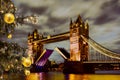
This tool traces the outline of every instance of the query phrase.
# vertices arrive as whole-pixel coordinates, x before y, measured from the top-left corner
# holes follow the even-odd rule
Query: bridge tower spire
[[[82,40],[83,39],[79,36],[82,35],[87,38],[88,38],[89,34],[89,27],[87,22],[84,23],[80,15],[79,15],[75,22],[73,24],[71,20],[70,25],[70,60],[73,61],[87,61],[88,59],[88,44]]]

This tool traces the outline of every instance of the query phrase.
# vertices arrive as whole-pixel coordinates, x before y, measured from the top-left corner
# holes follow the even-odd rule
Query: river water
[[[48,72],[44,73],[46,72],[42,72],[40,73],[31,73],[31,74],[27,76],[23,76],[22,74],[12,74],[8,76],[9,75],[4,76],[4,79],[0,79],[1,80],[120,80],[120,74],[115,74],[117,75],[113,74],[64,74],[61,72]]]

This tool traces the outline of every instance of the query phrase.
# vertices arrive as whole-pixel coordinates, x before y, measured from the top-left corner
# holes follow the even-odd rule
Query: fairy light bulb
[[[7,36],[8,39],[11,39],[12,38],[12,34],[10,32]]]

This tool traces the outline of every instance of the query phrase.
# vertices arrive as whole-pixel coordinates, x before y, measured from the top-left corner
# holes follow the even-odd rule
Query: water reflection
[[[95,75],[85,74],[81,75],[77,74],[78,75],[74,74],[69,74],[69,79],[66,80],[120,80],[120,75],[97,75],[93,74]]]
[[[76,74],[69,74],[69,79],[66,80],[89,80],[88,77],[88,75],[84,75]]]
[[[26,76],[25,80],[65,80],[64,74],[60,72],[50,72],[46,73],[42,72],[43,73],[32,73],[28,76]]]
[[[32,73],[28,76],[26,76],[25,80],[120,80],[120,75],[98,75],[94,74],[96,75],[86,74],[81,74],[83,75],[79,74],[64,74],[61,72],[50,72],[46,73]]]
[[[26,76],[26,80],[39,80],[40,79],[40,75],[39,77],[38,73],[31,73],[30,75]],[[42,73],[41,72],[41,74],[42,74]]]
[[[120,75],[88,75],[88,80],[120,80]]]

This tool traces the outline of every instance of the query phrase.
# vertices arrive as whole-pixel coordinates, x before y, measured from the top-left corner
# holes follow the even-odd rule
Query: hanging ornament
[[[29,22],[33,24],[36,24],[37,20],[37,17],[33,15],[29,16],[21,16],[17,15],[16,17],[17,9],[14,4],[13,1],[14,0],[0,0],[1,5],[0,6],[0,17],[1,21],[0,28],[0,35],[2,33],[4,35],[8,34],[9,32],[8,33],[9,30],[13,32],[15,29],[13,29],[17,26],[19,25],[17,24],[22,24],[20,25],[24,24],[24,22],[30,23]]]
[[[15,17],[14,14],[10,13],[6,13],[4,16],[4,21],[9,24],[13,23],[15,21]]]
[[[30,70],[25,69],[24,71],[25,75],[30,75]]]
[[[12,38],[12,34],[10,32],[7,36],[8,39],[11,39]]]
[[[8,66],[5,66],[5,71],[9,71],[10,69],[10,65],[6,65]]]
[[[30,67],[32,63],[30,58],[29,57],[27,58],[23,57],[22,59],[22,63],[24,66],[25,67]]]

